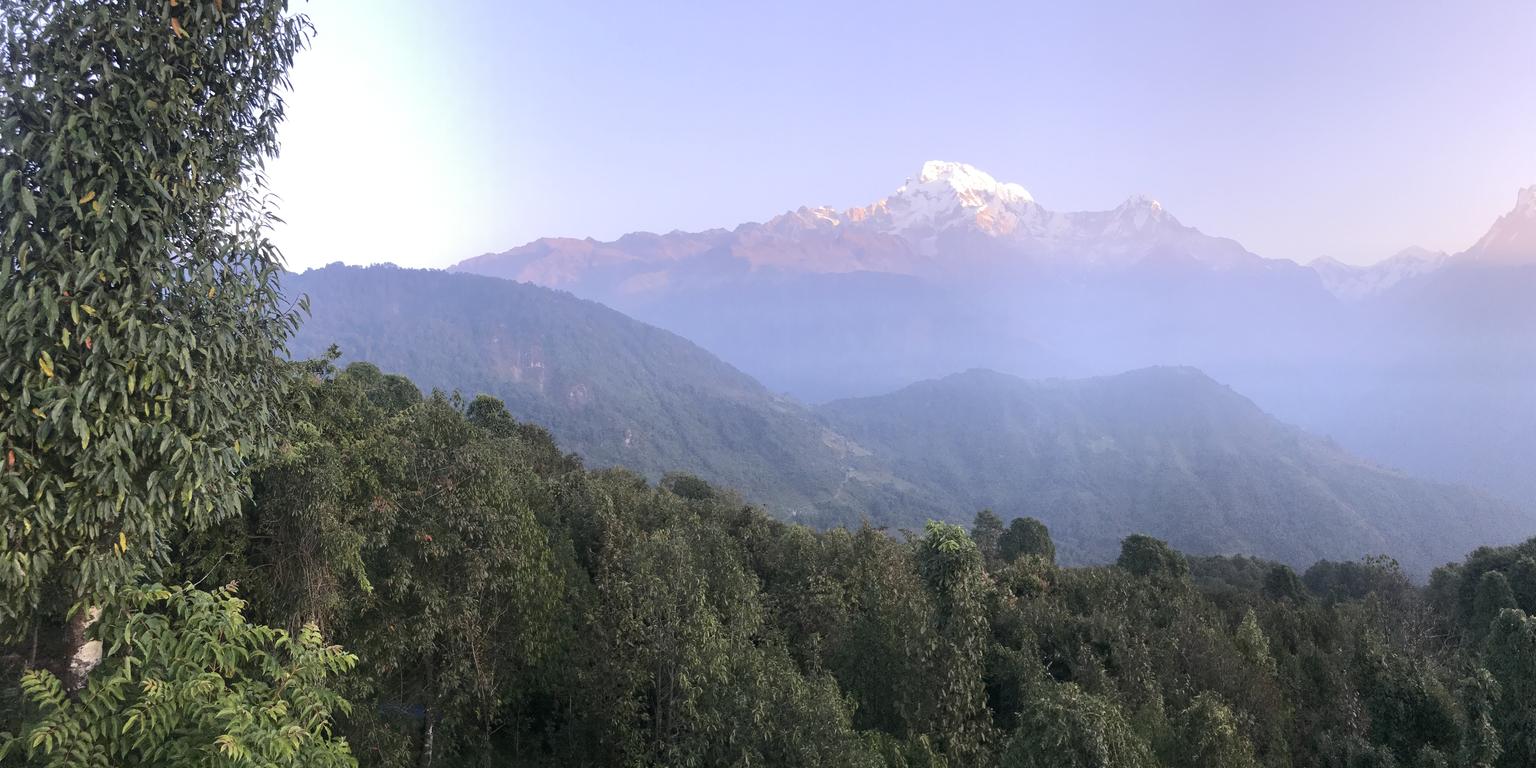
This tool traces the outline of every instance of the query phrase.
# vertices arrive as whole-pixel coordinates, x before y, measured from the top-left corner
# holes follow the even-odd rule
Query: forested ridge
[[[1186,558],[1154,538],[1130,536],[1113,566],[1059,568],[1048,531],[1038,521],[979,514],[971,530],[936,522],[919,531],[810,528],[780,521],[693,476],[672,475],[656,486],[624,470],[588,471],[537,426],[514,421],[496,399],[420,393],[409,381],[360,363],[338,372],[324,360],[305,363],[293,421],[273,459],[257,470],[244,515],[175,542],[167,583],[233,584],[251,621],[299,632],[308,623],[358,659],[333,685],[352,708],[335,723],[361,765],[505,765],[1524,766],[1536,758],[1528,733],[1536,674],[1536,544],[1479,550],[1417,587],[1388,559],[1320,563],[1304,572],[1250,558]],[[28,661],[25,642],[6,655],[8,685]],[[32,712],[10,688],[9,717]]]
[[[668,471],[683,471],[734,489],[776,515],[818,525],[920,527],[930,518],[963,525],[981,508],[1037,517],[1052,527],[1065,565],[1113,560],[1122,537],[1137,532],[1154,534],[1193,554],[1257,554],[1303,568],[1320,559],[1349,559],[1389,551],[1415,579],[1479,545],[1514,543],[1536,532],[1528,513],[1471,488],[1428,482],[1356,457],[1331,441],[1281,422],[1242,395],[1194,368],[1162,366],[1085,379],[1027,380],[992,371],[970,370],[880,395],[807,406],[777,394],[686,339],[561,291],[484,276],[381,266],[363,268],[338,265],[282,276],[287,295],[308,297],[311,314],[292,339],[294,354],[317,357],[337,343],[348,361],[364,360],[409,377],[423,387],[488,394],[502,399],[514,417],[549,428],[563,449],[579,454],[594,468],[624,466],[657,481]]]
[[[1536,764],[1536,545],[1478,549],[1416,586],[1388,556],[1293,568],[1247,557],[1188,558],[1149,535],[1125,536],[1113,565],[1060,567],[1047,525],[979,511],[969,529],[937,520],[912,531],[859,525],[821,530],[776,519],[730,490],[683,473],[651,481],[626,469],[588,469],[537,424],[515,419],[497,398],[430,391],[364,362],[338,367],[338,353],[294,361],[285,348],[304,311],[283,299],[262,184],[262,163],[274,153],[288,68],[311,30],[279,0],[102,1],[0,0],[0,202],[0,636],[0,766],[757,766],[1265,766],[1514,768]]]

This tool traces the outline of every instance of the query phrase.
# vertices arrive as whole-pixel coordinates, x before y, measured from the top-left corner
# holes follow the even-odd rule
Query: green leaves
[[[325,642],[314,626],[305,627],[296,639],[284,631],[246,622],[243,603],[230,586],[207,593],[193,588],[152,586],[124,590],[116,607],[106,612],[96,630],[99,638],[114,651],[81,692],[69,697],[61,681],[48,670],[32,670],[22,677],[20,691],[37,713],[17,741],[34,764],[59,768],[101,764],[125,766],[204,765],[209,745],[236,763],[344,768],[357,765],[347,742],[331,735],[333,717],[346,709],[346,702],[327,687],[328,681],[352,669],[357,658]]]
[[[6,137],[0,156],[0,192],[6,213],[0,238],[0,444],[31,461],[0,480],[0,642],[26,634],[29,622],[82,600],[94,602],[166,564],[167,546],[181,529],[205,527],[239,513],[248,463],[269,454],[289,384],[278,357],[296,321],[278,289],[279,256],[269,240],[260,168],[275,149],[287,69],[310,33],[305,19],[288,14],[282,0],[251,0],[220,11],[208,2],[183,2],[174,9],[182,35],[175,35],[161,3],[71,3],[54,0],[7,0],[6,25],[0,83],[0,122]],[[117,547],[120,530],[136,545]]]

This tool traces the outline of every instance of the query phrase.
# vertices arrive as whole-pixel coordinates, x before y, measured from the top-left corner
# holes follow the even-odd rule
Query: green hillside
[[[1007,517],[1034,515],[1051,525],[1066,563],[1112,560],[1123,535],[1147,531],[1195,554],[1248,553],[1295,564],[1391,551],[1417,574],[1480,544],[1507,541],[1527,532],[1514,510],[1466,489],[1423,482],[1357,459],[1335,445],[1278,422],[1236,393],[1190,368],[1149,369],[1097,379],[1032,382],[982,370],[915,385],[885,396],[839,401],[814,409],[773,393],[695,344],[600,305],[545,288],[487,277],[442,272],[334,266],[285,278],[287,293],[309,295],[312,314],[291,347],[297,357],[317,356],[336,343],[346,357],[406,375],[425,388],[495,395],[519,419],[547,426],[563,448],[581,455],[592,466],[626,466],[654,478],[680,470],[732,488],[781,515],[825,525],[860,523],[916,528],[929,518],[964,521],[985,507]]]
[[[886,487],[913,495],[864,461],[861,450],[825,428],[802,405],[770,393],[758,382],[681,337],[636,321],[596,303],[533,285],[472,275],[382,267],[356,268],[337,266],[284,276],[289,296],[308,295],[312,314],[290,347],[295,357],[316,357],[336,343],[347,360],[368,360],[386,371],[404,373],[423,388],[498,396],[517,418],[547,426],[565,448],[597,466],[624,466],[657,478],[667,471],[685,471],[730,485],[788,515],[835,508],[849,486],[858,486],[860,499],[882,498]]]
[[[886,396],[837,401],[818,409],[831,426],[861,442],[898,475],[936,494],[948,509],[992,508],[1005,517],[1031,515],[1049,523],[1068,561],[1101,561],[1112,557],[1122,536],[1139,530],[1168,539],[1183,550],[1202,553],[1252,553],[1293,563],[1389,551],[1419,574],[1461,551],[1528,532],[1514,508],[1464,488],[1421,481],[1353,457],[1331,442],[1276,421],[1239,394],[1192,368],[1152,368],[1096,379],[1032,382],[981,369],[915,385]]]

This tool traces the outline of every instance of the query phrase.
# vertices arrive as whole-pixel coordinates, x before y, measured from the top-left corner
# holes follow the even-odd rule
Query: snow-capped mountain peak
[[[1019,226],[1020,218],[1036,207],[1032,196],[1022,185],[997,181],[993,176],[965,163],[942,161],[927,161],[915,178],[909,178],[892,195],[864,208],[849,211],[848,220],[863,222],[879,231],[904,237],[924,250],[931,249],[939,233],[959,228],[976,230],[994,236],[1010,234]]]
[[[989,174],[965,163],[931,160],[923,164],[915,183],[910,179],[897,190],[897,195],[922,192],[927,193],[946,191],[967,207],[982,207],[991,202],[1018,203],[1033,202],[1033,197],[1024,187],[1015,183],[1001,183]]]
[[[1150,225],[1154,225],[1172,217],[1166,212],[1160,202],[1148,196],[1138,194],[1129,198],[1112,212],[1116,223],[1111,229],[1122,234],[1127,234],[1142,231]]]
[[[1324,255],[1308,264],[1319,276],[1327,289],[1337,297],[1348,300],[1364,299],[1384,292],[1402,282],[1437,270],[1444,265],[1448,257],[1446,253],[1415,246],[1407,248],[1384,260],[1371,265],[1352,265]]]

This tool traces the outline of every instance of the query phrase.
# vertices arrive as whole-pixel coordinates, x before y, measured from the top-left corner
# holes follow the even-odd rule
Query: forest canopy
[[[1052,562],[1049,532],[1036,521],[980,513],[972,530],[935,522],[922,530],[813,529],[779,520],[698,478],[674,473],[657,485],[625,470],[588,471],[539,427],[516,420],[493,398],[419,392],[409,381],[360,363],[339,371],[323,360],[301,364],[295,415],[274,456],[257,469],[244,515],[176,540],[168,582],[237,584],[246,620],[301,634],[311,625],[357,658],[333,685],[352,705],[334,726],[362,765],[777,765],[1518,766],[1536,758],[1524,737],[1536,639],[1536,543],[1479,550],[1418,587],[1388,558],[1320,563],[1300,574],[1283,565],[1242,557],[1188,558],[1149,536],[1130,537],[1115,565],[1063,568]],[[11,691],[12,717],[38,711],[36,700]],[[26,657],[18,646],[5,679],[15,682]]]

